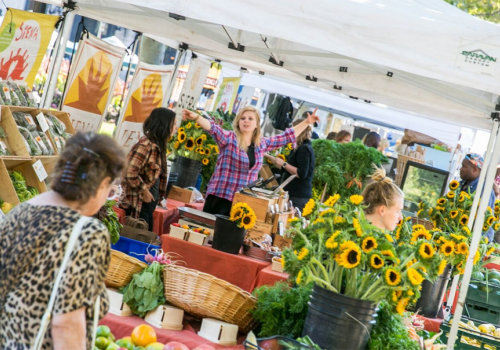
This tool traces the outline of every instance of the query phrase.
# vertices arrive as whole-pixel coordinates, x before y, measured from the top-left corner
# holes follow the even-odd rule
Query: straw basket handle
[[[62,263],[57,273],[47,308],[42,318],[39,331],[38,332],[32,350],[39,350],[42,348],[44,337],[47,331],[48,325],[50,324],[53,308],[57,297],[58,289],[74,247],[83,227],[92,218],[86,217],[81,217],[77,222],[74,227],[67,242]],[[97,296],[96,303],[94,310],[94,319],[93,317],[94,328],[96,328],[98,320],[100,304],[100,296]],[[94,338],[91,344],[94,344],[95,340]],[[95,338],[95,331],[94,336]]]

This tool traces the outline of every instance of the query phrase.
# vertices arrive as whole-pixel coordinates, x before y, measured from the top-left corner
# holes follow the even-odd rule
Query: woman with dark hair
[[[372,131],[367,134],[366,135],[364,139],[364,145],[370,148],[370,147],[373,148],[378,149],[381,139],[380,135],[376,132]]]
[[[171,136],[176,132],[175,113],[171,110],[162,107],[154,109],[144,123],[143,128],[144,135],[132,148],[127,157],[127,163],[125,176],[122,182],[124,196],[121,198],[120,205],[126,211],[126,215],[136,218],[142,218],[148,223],[150,232],[153,228],[153,214],[158,202],[161,201],[166,194],[168,176],[167,171],[166,152],[167,144]]]
[[[106,288],[104,282],[110,261],[110,237],[106,226],[95,218],[84,218],[82,227],[82,218],[90,217],[99,211],[107,198],[115,198],[120,187],[115,181],[121,174],[125,165],[125,155],[121,147],[110,137],[90,132],[77,134],[69,139],[63,152],[59,157],[52,177],[51,190],[15,207],[0,224],[0,349],[32,350],[37,334],[43,349],[93,349],[92,337],[96,331],[93,327],[94,317],[101,318],[106,314],[109,306]],[[57,294],[50,318],[43,318],[47,326],[45,334],[41,326],[42,318],[49,306],[49,299],[52,295],[57,273],[61,266],[70,237],[76,238],[74,249],[68,250],[69,259],[62,268],[64,272],[56,290]]]
[[[346,130],[342,130],[338,132],[335,138],[335,141],[339,143],[348,143],[351,141],[351,137],[352,137],[350,132]]]

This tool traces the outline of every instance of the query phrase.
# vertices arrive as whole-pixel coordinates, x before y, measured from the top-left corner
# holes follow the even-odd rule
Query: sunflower
[[[208,158],[204,158],[202,161],[202,164],[206,166],[206,164],[207,166],[210,162]]]
[[[196,145],[198,146],[202,146],[203,144],[203,139],[201,136],[197,138],[196,141]]]
[[[335,241],[336,237],[340,234],[341,231],[336,231],[329,237],[325,244],[326,248],[331,249],[335,249],[338,247],[338,243]]]
[[[353,226],[358,237],[361,237],[363,233],[361,227],[357,218],[353,218]]]
[[[471,233],[469,228],[467,227],[469,226],[462,226],[462,231],[464,231],[469,237]]]
[[[192,125],[193,126],[191,122],[189,122],[189,123],[185,125],[185,127],[187,130],[191,129]]]
[[[205,147],[204,152],[206,156],[210,156],[211,155],[211,151],[210,148],[206,148]]]
[[[377,270],[383,267],[384,265],[384,260],[381,255],[375,253],[371,255],[369,260],[370,264],[370,267]]]
[[[440,205],[444,205],[446,203],[446,199],[444,198],[440,198],[437,200],[437,204]]]
[[[394,243],[394,239],[388,234],[385,234],[385,238],[391,243]]]
[[[339,194],[335,194],[335,195],[329,197],[324,203],[327,206],[333,207],[337,202],[340,198],[340,196]]]
[[[243,203],[238,203],[231,208],[230,215],[230,219],[231,221],[235,221],[241,218],[244,213],[244,210]]]
[[[456,264],[457,273],[458,271],[459,275],[463,275],[465,270],[464,271],[463,265],[463,261],[461,261],[457,266]]]
[[[298,260],[301,261],[305,258],[306,258],[309,253],[309,250],[305,247],[303,247],[300,251],[297,256]]]
[[[493,213],[493,209],[489,206],[487,206],[486,211],[492,214]]]
[[[454,251],[455,246],[453,242],[451,241],[447,241],[442,245],[440,249],[442,254],[446,256],[450,256]]]
[[[416,269],[410,268],[409,270],[408,268],[407,275],[409,280],[412,285],[419,285],[423,283],[424,278]]]
[[[495,219],[495,217],[491,216],[489,217],[488,217],[487,221],[487,225],[490,226],[494,223]]]
[[[195,150],[195,152],[199,154],[204,155],[204,149],[201,147],[197,147]]]
[[[484,232],[488,231],[489,227],[487,224],[484,224],[483,227],[483,232]]]
[[[450,191],[450,192],[447,193],[446,197],[449,199],[454,199],[455,197],[455,193]]]
[[[458,210],[452,210],[450,213],[450,217],[453,219],[457,217],[458,215]]]
[[[186,142],[185,147],[186,149],[191,151],[192,150],[194,149],[195,143],[193,137],[189,137]]]
[[[325,220],[321,218],[319,218],[315,220],[312,222],[312,225],[317,225],[315,224],[323,223],[324,225],[325,221]]]
[[[420,209],[419,211],[418,209],[417,216],[417,217],[421,217],[420,216],[424,210],[425,209]]]
[[[242,228],[244,228],[246,230],[250,229],[254,226],[256,222],[256,218],[255,214],[251,213],[247,213],[242,217],[241,222]]]
[[[378,246],[378,244],[375,238],[370,236],[371,237],[366,237],[362,242],[361,247],[363,251],[363,252],[368,253],[372,250],[377,248]]]
[[[180,145],[179,141],[175,141],[174,144],[174,149],[177,150],[178,149]]]
[[[297,222],[299,221],[298,217],[293,217],[295,218],[288,219],[288,223],[292,223]]]
[[[397,240],[401,239],[400,238],[400,235],[402,228],[403,227],[398,227],[396,231],[395,238]]]
[[[335,259],[339,265],[345,268],[351,269],[356,267],[360,264],[361,260],[361,251],[358,245],[351,241],[348,241],[354,243],[350,245],[350,246],[343,250],[341,254],[337,255]]]
[[[350,197],[350,202],[355,205],[357,206],[361,204],[363,201],[363,196],[359,195],[353,195],[351,196]]]
[[[435,252],[434,248],[433,247],[430,243],[424,242],[420,245],[420,246],[418,251],[421,258],[426,259],[432,258],[434,256]]]
[[[414,296],[414,292],[412,290],[408,290],[407,293],[408,296]]]
[[[495,215],[496,215],[500,214],[500,206],[496,205],[495,204],[494,211]]]
[[[459,197],[459,200],[457,200],[461,203],[464,202],[466,197],[461,193]]]
[[[465,214],[461,216],[460,220],[460,224],[463,225],[467,225],[469,219],[468,215]]]
[[[403,220],[406,222],[410,221],[412,218],[413,217],[407,217]]]
[[[279,158],[283,160],[284,161],[286,161],[286,159],[284,155],[282,154],[280,154],[275,157],[278,158]]]
[[[342,217],[339,216],[334,219],[334,224],[342,224],[346,222],[346,220]]]
[[[439,265],[438,272],[438,276],[443,274],[447,265],[447,261],[444,259],[442,259]]]
[[[428,212],[428,213],[430,216],[433,212],[433,208],[430,208]]]
[[[197,123],[195,123],[194,127],[197,129],[201,128],[201,126]]]
[[[485,256],[489,256],[495,251],[495,247],[491,247],[486,253]]]
[[[401,275],[399,271],[395,269],[391,268],[387,268],[385,271],[384,276],[386,283],[391,286],[397,286],[401,281]]]
[[[412,233],[412,237],[411,242],[414,243],[418,241],[420,239],[430,240],[432,237],[428,230],[424,229],[422,230],[418,230]]]
[[[456,249],[456,253],[459,254],[464,255],[468,254],[469,247],[467,243],[466,242],[462,242],[458,244],[455,249]]]
[[[403,316],[405,311],[406,311],[406,306],[408,305],[409,301],[409,299],[407,298],[401,298],[398,303],[396,307],[396,309],[397,313],[401,316]]]
[[[473,264],[476,265],[479,261],[481,258],[481,254],[480,256],[479,250],[477,250],[474,257]]]
[[[296,280],[297,284],[301,284],[303,277],[303,272],[304,271],[300,270],[296,278]]]
[[[494,231],[499,231],[500,229],[500,224],[498,221],[494,226],[494,228],[493,226]]]
[[[459,187],[460,183],[458,181],[454,180],[450,182],[449,186],[450,190],[454,191]]]
[[[187,137],[185,133],[181,131],[179,131],[177,137],[179,143],[183,143],[186,139]]]
[[[315,208],[316,204],[314,200],[311,198],[306,204],[304,207],[302,214],[302,216],[307,216],[311,214]]]
[[[384,256],[395,258],[395,257],[394,253],[390,250],[382,250],[381,253]]]
[[[330,208],[326,210],[325,210],[320,213],[320,217],[324,217],[327,216],[327,217],[335,214],[337,212],[334,209]]]
[[[413,224],[412,229],[413,232],[421,230],[425,230],[425,227],[423,225],[419,224],[415,225],[414,226]]]
[[[440,206],[436,206],[435,209],[439,211],[443,211],[446,209],[444,207]]]
[[[450,234],[450,238],[451,237],[458,241],[465,240],[463,241],[467,240],[467,237],[466,237],[462,235]]]

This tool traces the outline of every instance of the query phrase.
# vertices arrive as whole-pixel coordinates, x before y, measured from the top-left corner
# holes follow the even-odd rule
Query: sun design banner
[[[120,121],[115,136],[119,144],[123,146],[127,152],[134,145],[143,134],[142,132],[143,124],[154,108],[165,106],[168,102],[166,96],[175,67],[173,65],[163,66],[150,65],[142,62],[140,62],[133,78],[126,101],[120,117]]]
[[[111,45],[91,35],[87,39],[86,35],[79,43],[78,50],[72,64],[71,71],[68,78],[68,87],[65,96],[62,110],[68,112],[75,130],[80,131],[98,131],[106,114],[118,76],[120,72],[125,54],[125,50]]]
[[[48,15],[12,9],[8,9],[4,17],[0,30],[0,78],[4,80],[23,81],[31,88],[46,51],[51,39],[52,34],[55,29],[55,25],[59,18],[58,16]]]

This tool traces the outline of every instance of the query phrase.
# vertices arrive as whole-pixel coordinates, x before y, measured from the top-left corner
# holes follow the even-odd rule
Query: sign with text
[[[21,81],[25,81],[30,89],[33,86],[34,80],[46,52],[59,17],[55,16],[18,10],[9,8],[6,13],[0,29],[0,78],[4,80]]]
[[[169,85],[175,68],[173,65],[164,66],[152,65],[140,62],[137,67],[129,91],[127,98],[121,112],[119,124],[115,136],[118,143],[123,146],[127,153],[143,134],[142,131],[144,122],[155,108],[163,106],[168,103],[168,98],[165,96],[168,92]]]
[[[180,96],[175,108],[176,118],[178,126],[180,126],[182,118],[182,109],[196,108],[196,104],[200,96],[210,68],[210,61],[201,58],[197,58],[191,61],[186,78],[184,82]]]
[[[65,96],[62,110],[70,114],[72,123],[76,131],[98,131],[104,118],[107,113],[107,108],[113,96],[113,91],[120,72],[125,54],[125,49],[113,46],[102,40],[94,36],[90,35],[88,39],[85,37],[80,41],[78,49],[74,59],[68,79],[68,88]]]
[[[216,99],[214,111],[220,108],[225,112],[231,112],[238,90],[241,78],[224,78],[221,85]]]

